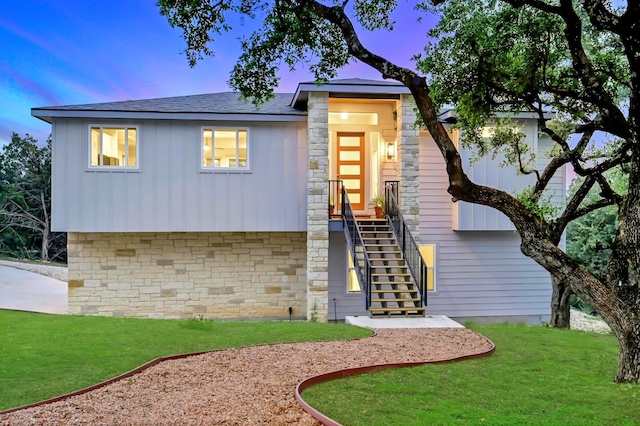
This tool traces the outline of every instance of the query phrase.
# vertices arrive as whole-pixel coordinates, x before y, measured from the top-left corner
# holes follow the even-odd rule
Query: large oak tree
[[[352,1],[278,0],[160,0],[159,6],[171,25],[182,28],[191,65],[210,52],[210,44],[229,27],[231,13],[260,20],[255,31],[243,40],[243,52],[231,74],[230,85],[259,104],[270,97],[278,83],[277,72],[281,65],[306,64],[320,82],[335,77],[337,70],[355,58],[380,72],[381,76],[404,84],[411,91],[424,126],[431,133],[445,161],[449,180],[448,190],[454,199],[496,208],[508,217],[521,235],[521,251],[549,271],[554,279],[554,297],[563,297],[568,288],[600,312],[616,336],[620,349],[616,381],[640,383],[640,294],[638,284],[640,269],[640,110],[637,93],[640,86],[640,0],[629,0],[624,8],[615,11],[605,0],[508,0],[483,2],[481,8],[486,16],[479,33],[468,33],[468,57],[437,56],[428,48],[414,70],[396,65],[362,44],[354,24],[366,30],[395,30],[391,17],[398,4],[396,0]],[[447,133],[438,124],[438,107],[445,101],[455,101],[462,128],[471,135],[491,117],[491,111],[502,108],[538,111],[540,127],[558,145],[552,160],[544,170],[524,170],[535,175],[535,183],[525,198],[472,182],[466,174],[459,151]],[[595,276],[557,246],[568,222],[606,205],[617,205],[619,221],[604,274]],[[556,218],[546,218],[539,203],[552,175],[563,165],[571,165],[585,181]],[[451,24],[432,41],[437,45],[475,19],[474,1],[415,2],[416,10],[436,12]],[[628,192],[624,195],[614,192],[603,173],[623,163],[629,166]],[[605,132],[618,140],[606,153],[589,150],[594,132]],[[549,105],[561,112],[564,120],[554,125],[547,122],[542,111]],[[590,203],[583,200],[593,187],[599,187],[600,199]],[[456,90],[446,90],[447,74],[463,80],[449,82]],[[578,134],[578,140],[571,143],[570,134]],[[494,40],[476,40],[484,34]],[[401,38],[421,36],[403,33]]]

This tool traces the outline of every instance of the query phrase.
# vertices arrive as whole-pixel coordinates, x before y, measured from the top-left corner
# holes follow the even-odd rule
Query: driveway
[[[0,265],[0,309],[8,309],[29,311],[46,313],[63,314],[68,312],[67,293],[67,283],[35,273]]]

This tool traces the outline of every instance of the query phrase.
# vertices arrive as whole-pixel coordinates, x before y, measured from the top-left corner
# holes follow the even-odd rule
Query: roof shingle
[[[288,93],[275,93],[273,99],[258,107],[249,101],[243,101],[238,93],[232,92],[217,93],[185,96],[101,103],[45,107],[37,108],[39,110],[80,111],[142,112],[175,113],[259,114],[292,115],[306,115],[306,112],[294,109],[289,104],[294,94]]]

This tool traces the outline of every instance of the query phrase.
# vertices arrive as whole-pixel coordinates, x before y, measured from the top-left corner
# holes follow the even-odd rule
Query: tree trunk
[[[46,261],[50,260],[49,259],[49,240],[50,234],[48,229],[43,229],[42,232],[41,256],[41,260]]]
[[[550,326],[556,328],[570,328],[570,297],[572,293],[569,286],[560,279],[552,275],[551,277],[552,285],[551,311]]]
[[[616,372],[615,382],[625,382],[640,383],[640,322],[636,322],[630,329],[620,335],[616,333],[620,348],[617,373]]]

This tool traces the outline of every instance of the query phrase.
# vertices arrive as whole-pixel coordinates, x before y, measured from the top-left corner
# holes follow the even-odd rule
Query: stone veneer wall
[[[309,161],[308,165],[307,218],[307,310],[309,314],[309,319],[326,322],[328,311],[328,255],[329,245],[328,214],[328,146],[329,142],[328,121],[328,92],[310,92],[308,100],[308,147]]]
[[[411,95],[401,95],[401,101],[397,112],[398,122],[398,158],[400,162],[399,177],[400,182],[399,195],[399,201],[401,210],[404,218],[410,228],[413,235],[417,242],[420,242],[419,226],[420,216],[419,197],[420,199],[419,182],[419,128],[415,125],[416,115]]]
[[[69,273],[69,312],[73,314],[93,314],[109,316],[164,318],[189,318],[202,316],[206,318],[288,318],[288,306],[293,307],[293,317],[307,317],[306,232],[263,232],[259,233],[219,232],[213,233],[68,233]]]

